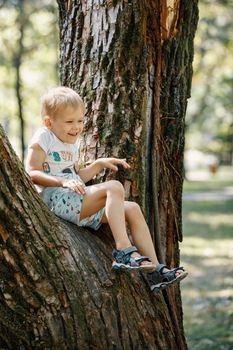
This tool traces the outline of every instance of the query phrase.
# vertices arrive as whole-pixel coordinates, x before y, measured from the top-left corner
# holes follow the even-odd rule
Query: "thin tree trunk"
[[[24,133],[25,127],[23,111],[22,94],[21,70],[22,60],[24,49],[23,41],[25,28],[25,17],[24,4],[24,0],[20,0],[18,4],[18,9],[19,13],[18,14],[19,34],[18,45],[17,50],[13,59],[16,72],[15,87],[18,109],[18,114],[20,125],[20,129],[21,151],[21,157],[22,161],[24,161],[25,149],[25,142]]]

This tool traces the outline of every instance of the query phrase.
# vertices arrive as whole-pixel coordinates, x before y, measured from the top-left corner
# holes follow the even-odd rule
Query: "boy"
[[[124,200],[124,188],[120,182],[113,180],[90,186],[84,185],[105,167],[117,171],[119,165],[129,170],[130,166],[125,159],[107,158],[100,158],[81,170],[78,165],[78,159],[79,137],[83,130],[85,108],[81,97],[72,89],[65,87],[57,87],[49,90],[42,98],[42,114],[44,126],[36,132],[29,144],[26,168],[42,197],[54,213],[60,217],[81,226],[87,226],[97,230],[102,223],[109,223],[117,248],[113,250],[114,261],[112,265],[114,269],[140,269],[148,272],[148,279],[151,290],[157,291],[186,277],[188,273],[181,267],[171,270],[158,262],[151,238],[150,233],[140,208],[137,203]],[[126,231],[126,221],[128,222],[135,247],[131,244]]]

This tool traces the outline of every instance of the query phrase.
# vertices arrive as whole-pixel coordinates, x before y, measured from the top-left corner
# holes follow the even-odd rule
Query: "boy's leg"
[[[135,202],[125,201],[125,216],[130,228],[130,231],[135,245],[138,249],[141,254],[144,255],[149,256],[150,260],[156,265],[160,264],[159,263],[149,229],[143,214],[139,205]]]
[[[130,246],[131,244],[127,234],[125,222],[124,203],[124,189],[120,182],[112,180],[99,184],[86,187],[86,193],[83,197],[83,202],[81,211],[80,216],[80,220],[95,213],[100,209],[105,207],[105,212],[112,232],[116,242],[116,249],[123,249]]]
[[[116,249],[121,250],[127,248],[132,245],[128,237],[126,229],[125,213],[124,194],[124,189],[121,183],[113,180],[103,183],[86,187],[86,193],[83,197],[83,202],[81,211],[80,216],[80,220],[92,215],[105,206],[105,216],[110,227],[116,243]],[[140,255],[133,252],[132,256],[136,257]],[[144,264],[151,265],[151,263],[146,261],[142,263]]]
[[[155,266],[159,265],[159,264],[151,236],[150,232],[140,207],[136,202],[125,201],[124,204],[125,217],[130,227],[130,231],[135,245],[138,249],[141,254],[149,257],[152,262]],[[105,214],[102,219],[102,223],[107,223],[108,220]],[[169,271],[168,269],[164,268],[163,272]],[[176,274],[177,276],[181,273],[177,270]]]
[[[116,249],[123,249],[131,245],[127,234],[125,221],[124,208],[124,189],[120,182],[112,180],[99,184],[86,187],[86,193],[83,197],[83,202],[81,211],[80,216],[80,221],[84,218],[93,214],[105,206],[105,212],[111,229],[116,242]]]
[[[130,227],[130,231],[135,245],[138,249],[141,254],[149,257],[152,262],[156,265],[159,264],[154,247],[149,230],[143,215],[139,206],[136,202],[124,201],[124,206],[125,218],[128,223]],[[108,219],[105,213],[101,221],[103,223],[108,223]]]

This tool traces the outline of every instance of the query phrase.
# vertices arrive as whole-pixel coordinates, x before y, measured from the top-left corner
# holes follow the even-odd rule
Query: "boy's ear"
[[[45,126],[50,129],[51,127],[51,120],[49,116],[45,116],[43,121]]]

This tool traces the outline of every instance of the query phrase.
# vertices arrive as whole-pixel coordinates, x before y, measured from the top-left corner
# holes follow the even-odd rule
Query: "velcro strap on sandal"
[[[185,271],[183,267],[178,267],[163,273],[161,271],[160,273],[163,278],[163,280],[167,282],[171,282],[175,280],[176,278],[176,272],[179,270]]]
[[[138,251],[136,247],[134,246],[130,246],[132,247],[129,247],[123,250],[121,250],[122,253],[123,251],[125,255],[132,254],[130,253],[137,252]]]
[[[113,249],[112,254],[114,258],[117,258],[119,256],[121,258],[123,258],[125,256],[130,255],[134,252],[137,252],[138,251],[136,247],[135,246],[131,246],[123,250],[121,250]]]
[[[138,263],[145,261],[151,262],[150,258],[146,256],[142,256],[134,258],[136,261],[136,262],[140,262]]]
[[[168,267],[167,266],[163,264],[159,264],[156,268],[156,271],[160,273],[161,275],[162,273],[163,268],[167,268],[168,270]]]
[[[182,267],[176,267],[178,268],[171,269],[171,271],[176,272],[180,270],[183,270],[181,271],[185,272],[185,269]]]

